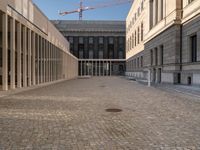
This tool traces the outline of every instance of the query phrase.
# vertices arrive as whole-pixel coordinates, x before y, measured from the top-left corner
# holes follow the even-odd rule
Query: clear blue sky
[[[77,20],[78,18],[78,13],[62,16],[58,15],[59,10],[62,11],[68,11],[76,9],[79,7],[79,1],[81,0],[33,0],[33,1],[42,11],[49,19],[55,20],[59,19],[66,20]],[[131,5],[130,3],[126,3],[128,4],[123,4],[121,5],[104,8],[102,8],[94,10],[85,11],[83,15],[83,19],[86,20],[125,20]],[[107,3],[118,1],[119,0],[83,0],[84,2],[84,6],[94,6]]]

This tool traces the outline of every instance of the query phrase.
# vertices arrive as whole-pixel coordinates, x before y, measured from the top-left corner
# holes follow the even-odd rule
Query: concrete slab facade
[[[6,90],[30,86],[62,79],[70,79],[74,78],[78,76],[78,59],[70,53],[69,48],[69,43],[63,36],[54,26],[48,19],[37,7],[31,0],[8,0],[0,2],[0,55],[1,56],[0,63],[0,67],[1,71],[0,74],[1,84],[2,90]]]

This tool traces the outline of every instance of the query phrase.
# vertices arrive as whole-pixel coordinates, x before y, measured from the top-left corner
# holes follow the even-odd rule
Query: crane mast
[[[80,5],[79,16],[79,20],[82,20],[83,14],[83,0],[80,0]]]

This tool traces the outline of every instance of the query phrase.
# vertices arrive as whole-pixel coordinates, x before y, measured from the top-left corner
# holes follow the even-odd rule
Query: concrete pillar
[[[83,76],[83,64],[81,59],[80,65],[81,69],[80,67],[81,72],[81,76]]]
[[[112,76],[112,62],[110,60],[110,76]]]
[[[94,73],[94,72],[93,68],[94,70],[93,63],[93,59],[91,63],[92,69],[92,77]]]
[[[95,63],[96,68],[95,66],[95,74],[97,77],[97,71],[98,69],[97,64],[97,60]]]
[[[40,58],[41,60],[40,51],[40,44],[41,40],[40,42],[40,37],[41,36],[37,35],[37,84],[40,84]]]
[[[24,25],[23,30],[23,87],[27,87],[27,29]]]
[[[200,44],[197,44],[197,61],[200,61]],[[200,43],[200,31],[198,31],[197,34],[197,43]]]
[[[32,84],[35,85],[36,83],[36,71],[35,73],[36,69],[36,64],[35,66],[36,60],[36,40],[35,42],[36,39],[35,32],[33,32],[32,37]]]
[[[48,66],[49,70],[49,81],[48,82],[52,81],[51,80],[51,45],[49,41],[48,43],[49,47],[48,45],[49,57],[49,68]]]
[[[3,90],[8,90],[8,18],[7,14],[3,14],[2,21],[3,22],[2,29],[2,51],[3,49],[2,54],[3,58],[2,59],[2,84],[3,84],[2,86]]]
[[[150,88],[151,84],[151,70],[149,68],[148,73],[148,85]]]
[[[43,39],[43,83],[47,82],[46,81],[46,41],[47,40]]]
[[[103,63],[103,76],[105,75],[104,72],[105,74],[104,69],[104,60]]]
[[[10,19],[10,45],[11,43],[10,47],[11,55],[10,60],[11,64],[10,62],[11,67],[10,65],[11,71],[10,69],[11,84],[11,89],[15,89],[15,19]]]
[[[52,80],[52,44],[50,42],[50,83]]]
[[[101,69],[100,71],[101,67],[101,61],[99,59],[99,70],[98,68],[99,72],[99,76],[101,76]]]
[[[31,64],[32,63],[31,60],[31,50],[32,52],[31,45],[32,43],[31,38],[31,31],[32,30],[28,29],[28,86],[31,86],[32,81],[31,80],[32,77],[31,76],[32,71]]]
[[[22,49],[21,42],[22,39],[21,38],[22,32],[21,27],[21,23],[17,23],[17,87],[20,88],[22,87],[22,73],[21,58],[22,60],[21,55],[21,50],[22,52],[21,47]]]
[[[40,82],[43,83],[44,81],[43,82],[44,70],[44,40],[41,36],[41,47],[40,51],[41,55],[40,68],[40,74],[41,72],[40,77]]]

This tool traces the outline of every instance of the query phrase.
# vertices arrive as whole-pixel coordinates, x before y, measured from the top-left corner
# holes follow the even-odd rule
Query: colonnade
[[[79,60],[79,75],[82,76],[112,76],[112,61],[106,60],[92,60],[87,59],[83,60]]]
[[[1,80],[2,90],[6,90],[30,86],[39,84],[47,82],[50,82],[62,79],[70,79],[76,77],[78,74],[78,60],[72,55],[68,52],[64,51],[55,44],[48,40],[48,36],[43,33],[40,33],[33,30],[26,25],[21,23],[17,20],[11,17],[5,13],[0,13],[0,40],[1,60],[0,58]]]

